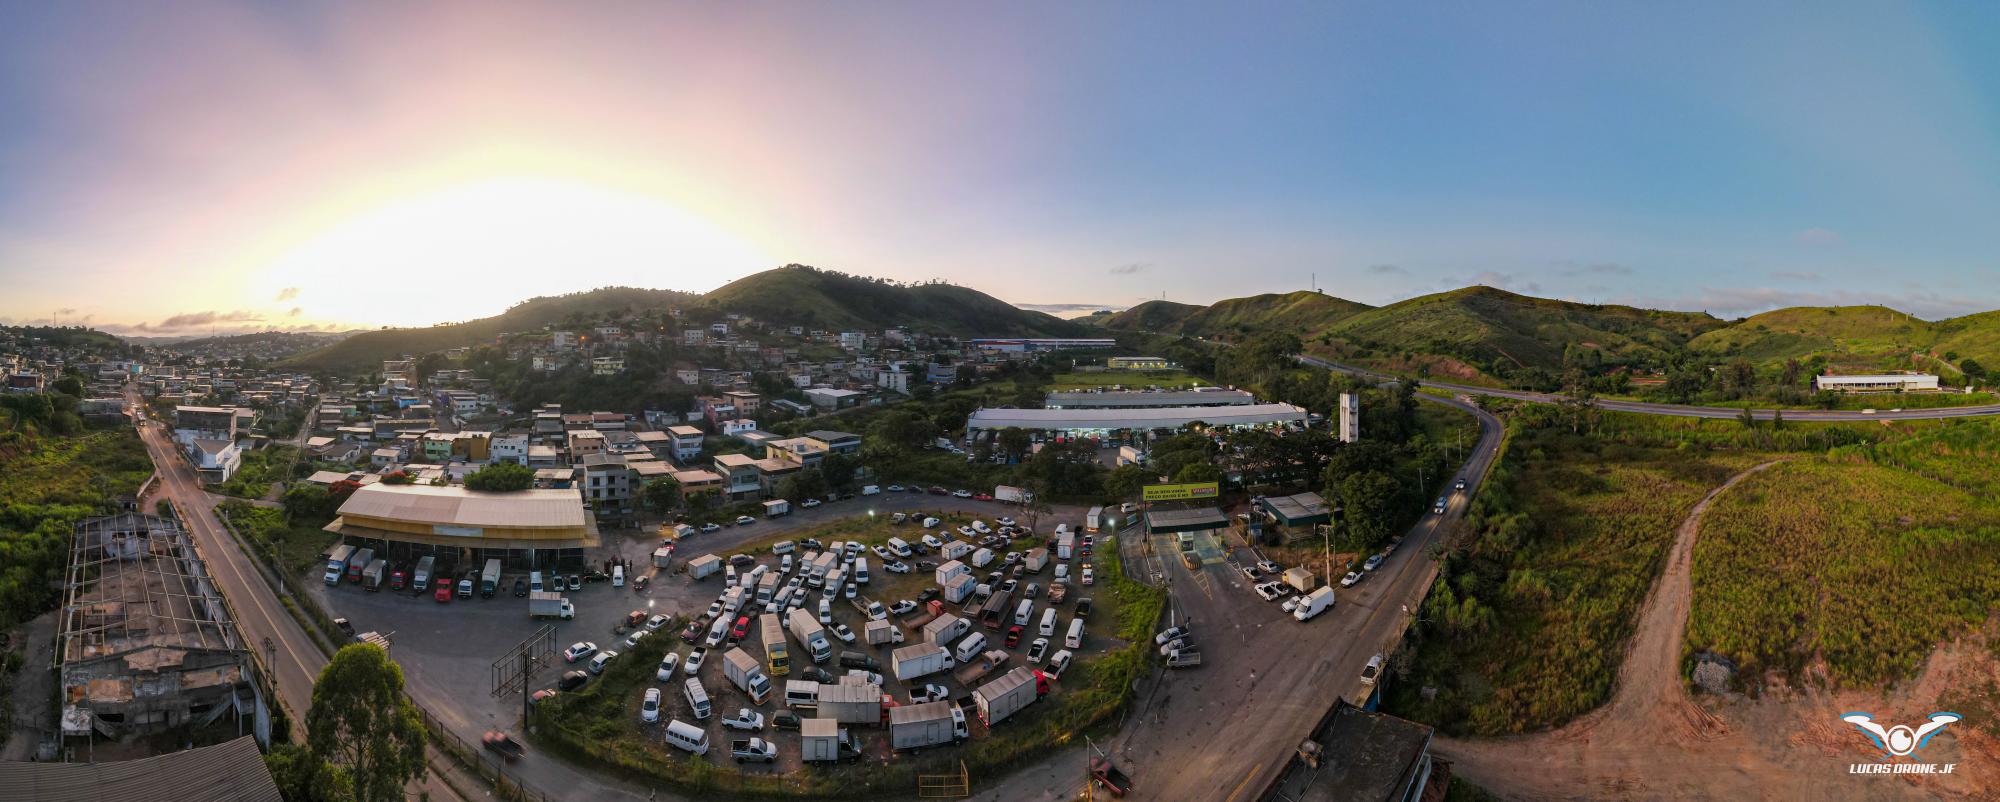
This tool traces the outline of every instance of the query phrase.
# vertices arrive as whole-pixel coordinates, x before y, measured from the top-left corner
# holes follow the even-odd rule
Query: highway
[[[1821,422],[1949,419],[2000,415],[2000,404],[1925,409],[1881,410],[1872,413],[1850,410],[1784,409],[1786,421],[1817,421]],[[1592,402],[1598,409],[1666,416],[1720,419],[1739,419],[1743,413],[1740,408],[1702,406],[1601,399]],[[1567,397],[1557,394],[1460,385],[1424,379],[1418,382],[1423,386],[1455,393],[1548,403],[1558,403]],[[1403,378],[1306,356],[1299,356],[1301,363],[1325,369],[1383,381],[1397,381]],[[1751,414],[1755,420],[1771,420],[1777,411],[1772,409],[1754,409]]]

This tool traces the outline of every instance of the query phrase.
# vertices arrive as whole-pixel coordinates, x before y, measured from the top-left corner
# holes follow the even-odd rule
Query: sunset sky
[[[81,322],[123,333],[162,333],[425,324],[491,315],[522,299],[612,284],[702,290],[787,261],[898,279],[946,278],[1021,304],[1129,304],[1158,296],[1191,303],[1309,286],[1373,304],[1476,282],[1555,297],[1745,314],[1788,304],[1882,302],[1930,318],[2000,307],[2000,4],[1986,3],[1387,3],[250,3],[0,2],[0,320]]]

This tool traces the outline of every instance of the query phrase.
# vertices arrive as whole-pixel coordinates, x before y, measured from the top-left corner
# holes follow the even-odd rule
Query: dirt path
[[[1691,605],[1691,557],[1702,517],[1714,500],[1743,480],[1776,464],[1775,460],[1744,470],[1710,492],[1690,512],[1679,527],[1666,566],[1645,601],[1610,703],[1556,731],[1498,739],[1437,738],[1437,751],[1455,763],[1455,771],[1496,793],[1514,799],[1585,800],[1723,799],[1732,800],[1853,800],[1982,798],[2000,768],[1991,756],[1944,742],[1927,760],[1964,762],[1962,775],[1918,781],[1904,778],[1849,776],[1848,765],[1881,757],[1836,717],[1859,698],[1813,691],[1766,695],[1762,700],[1696,703],[1680,678],[1679,662]],[[1937,660],[1901,699],[1875,699],[1866,709],[1913,709],[1926,689],[1948,684],[1928,677],[1937,672],[1955,673],[1956,660]]]

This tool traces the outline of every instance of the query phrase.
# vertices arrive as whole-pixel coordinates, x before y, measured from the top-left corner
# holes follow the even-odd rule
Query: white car
[[[897,524],[901,524],[908,520],[909,516],[907,514],[898,512],[893,514],[891,518],[892,523]]]
[[[1346,574],[1340,582],[1341,587],[1351,587],[1360,582],[1366,576],[1361,572],[1357,571]]]
[[[1069,665],[1073,657],[1072,653],[1065,648],[1055,653],[1050,660],[1047,668],[1044,673],[1051,679],[1060,679],[1061,675]]]
[[[816,498],[808,498],[800,505],[804,508],[813,508],[821,506],[822,502]]]
[[[1378,568],[1382,563],[1384,559],[1382,554],[1370,556],[1363,566],[1363,571],[1372,571]]]
[[[687,657],[684,662],[683,673],[689,676],[696,675],[703,665],[707,651],[706,647],[696,647]]]
[[[997,520],[1000,525],[1010,527],[1015,525],[1015,521],[1010,517],[1002,517]]]
[[[1048,637],[1035,638],[1032,642],[1027,654],[1027,662],[1031,664],[1039,664],[1047,652],[1049,644]]]
[[[830,600],[823,599],[819,602],[818,609],[818,620],[823,625],[832,623],[831,606]]]
[[[625,645],[629,648],[636,647],[640,641],[650,634],[650,630],[640,629],[631,633],[625,640]]]
[[[842,641],[849,644],[855,643],[856,638],[854,633],[848,626],[843,623],[834,623],[830,628],[835,635]]]
[[[1188,634],[1188,630],[1184,627],[1178,626],[1174,626],[1157,634],[1155,638],[1156,645],[1162,645],[1174,640],[1182,637]]]
[[[886,620],[888,616],[887,610],[879,601],[871,601],[867,607],[867,617],[872,620]]]
[[[652,615],[645,624],[646,631],[656,631],[663,627],[668,621],[668,617],[661,615]]]
[[[882,545],[876,545],[869,548],[873,553],[883,560],[891,560],[895,557]]]
[[[1293,613],[1300,601],[1302,597],[1292,597],[1286,599],[1281,606],[1284,613],[1289,614]]]
[[[1280,566],[1274,562],[1267,560],[1257,562],[1256,566],[1259,570],[1267,574],[1275,575],[1280,573]]]
[[[855,599],[858,594],[858,588],[856,583],[852,582],[848,582],[845,586],[843,593],[844,598],[849,599]]]
[[[915,602],[910,600],[901,600],[890,606],[890,613],[897,615],[902,615],[914,610],[917,606]]]
[[[712,533],[720,530],[722,527],[718,524],[712,522],[703,524],[699,530],[703,533]]]
[[[906,574],[912,571],[909,565],[900,561],[892,560],[885,564],[885,570],[893,573]]]
[[[922,537],[923,544],[932,549],[941,549],[943,544],[941,540],[934,535],[927,534]]]
[[[1286,595],[1281,589],[1282,584],[1277,582],[1265,582],[1253,586],[1253,590],[1262,600],[1271,601]]]
[[[589,671],[593,674],[601,674],[608,663],[617,657],[619,652],[612,650],[606,650],[594,657],[589,664]]]
[[[909,697],[912,704],[919,704],[948,699],[949,693],[947,687],[937,684],[926,684],[922,688],[914,689],[909,692]]]
[[[972,530],[980,535],[990,534],[992,530],[983,520],[974,520],[971,524]]]
[[[662,692],[658,687],[646,688],[641,711],[642,722],[655,722],[659,719],[661,704]]]
[[[759,731],[763,729],[765,720],[762,713],[746,708],[742,708],[734,714],[724,718],[721,722],[723,726],[735,729],[750,731]]]
[[[747,515],[737,516],[734,523],[738,526],[742,526],[754,524],[756,519]]]
[[[597,646],[591,642],[577,642],[564,651],[565,662],[573,663],[597,652]]]
[[[974,538],[976,533],[968,526],[961,525],[956,530],[960,535],[966,538]]]
[[[1370,685],[1375,684],[1380,675],[1384,661],[1384,655],[1378,653],[1372,657],[1364,667],[1361,673],[1360,678],[1363,684]]]
[[[1081,570],[1081,584],[1087,586],[1094,585],[1094,575],[1092,566],[1085,565]]]
[[[968,490],[961,489],[953,491],[952,495],[957,498],[963,499],[967,499],[971,498],[973,494]]]
[[[925,528],[934,528],[940,525],[939,519],[932,517],[926,517],[921,524]]]
[[[836,597],[840,591],[835,585],[827,584],[822,588],[822,596],[823,600],[830,600]]]
[[[680,656],[676,653],[668,653],[662,659],[656,672],[656,680],[663,682],[670,680],[680,661]]]

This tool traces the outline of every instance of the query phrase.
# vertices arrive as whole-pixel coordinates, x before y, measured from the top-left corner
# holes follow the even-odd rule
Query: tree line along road
[[[1858,411],[1790,409],[1783,410],[1786,420],[1818,422],[1949,419],[2000,415],[2000,404],[1924,409],[1884,410],[1871,413]],[[1739,408],[1598,399],[1592,402],[1598,409],[1664,416],[1723,419],[1739,419],[1744,411]],[[1470,395],[1495,397],[1543,403],[1559,403],[1567,398],[1559,394],[1470,386],[1418,379],[1421,386]],[[1398,381],[1402,378],[1306,356],[1298,356],[1300,363],[1337,372],[1384,381]],[[1751,413],[1755,420],[1772,420],[1777,409],[1753,409]]]

